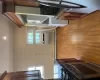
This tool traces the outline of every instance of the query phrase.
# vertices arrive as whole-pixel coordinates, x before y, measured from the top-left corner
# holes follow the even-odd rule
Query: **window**
[[[34,40],[33,39],[33,33],[28,33],[28,42],[29,44],[33,44]]]
[[[34,42],[34,38],[33,35],[34,37],[33,30],[32,28],[28,28],[27,31],[27,43],[29,44],[33,44]]]
[[[29,66],[28,71],[35,70],[40,70],[41,74],[41,77],[44,78],[44,67],[42,66],[32,66],[34,67],[30,67]]]
[[[29,27],[27,29],[27,44],[40,44],[41,42],[41,33],[40,32],[36,32],[35,28]]]
[[[41,42],[41,33],[40,32],[36,32],[35,34],[35,38],[36,44],[40,44]]]
[[[59,64],[55,64],[54,67],[54,79],[62,78],[61,77],[61,68]]]
[[[41,74],[41,77],[44,78],[44,73],[43,66],[38,66],[40,67],[36,67],[36,70],[40,70]]]

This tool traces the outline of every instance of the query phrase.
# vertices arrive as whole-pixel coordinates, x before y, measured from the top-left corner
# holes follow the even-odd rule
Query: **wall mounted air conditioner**
[[[49,44],[50,42],[50,32],[42,32],[41,35],[41,44]]]

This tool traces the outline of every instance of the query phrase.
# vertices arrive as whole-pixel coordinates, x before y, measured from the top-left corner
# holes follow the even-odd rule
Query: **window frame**
[[[29,67],[28,70],[29,71],[36,70],[40,70],[41,74],[41,76],[43,79],[45,75],[44,72],[44,66],[31,66],[33,67]],[[38,67],[42,68],[42,71],[39,69],[36,68],[40,68]],[[30,68],[32,69],[29,69]]]
[[[62,72],[58,70],[57,73],[55,69],[59,69],[61,70],[61,67],[59,64],[55,63],[54,65],[54,77],[53,75],[54,79],[57,79],[61,78],[61,73]],[[55,75],[59,75],[58,76],[60,75],[60,77],[58,77],[56,78]]]
[[[36,45],[34,44],[38,45],[42,44],[42,40],[41,42],[42,38],[42,33],[41,32],[37,32],[40,33],[40,43],[37,43],[36,40],[36,32],[37,34],[36,28],[32,27],[27,27],[26,28],[26,41],[28,45],[33,45],[33,44]],[[28,39],[29,34],[28,36],[29,30],[29,28],[30,28],[30,32],[32,28],[33,39],[33,42],[31,43],[30,44],[28,40],[32,40],[32,39]]]
[[[41,44],[42,40],[41,42],[42,39],[41,39],[42,37],[42,33],[40,32],[35,31],[35,44],[36,44]],[[40,33],[39,36],[40,40],[38,39],[40,42],[38,43],[37,42],[36,37],[36,33]]]

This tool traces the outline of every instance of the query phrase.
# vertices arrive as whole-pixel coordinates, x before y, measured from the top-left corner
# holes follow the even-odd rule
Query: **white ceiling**
[[[81,4],[85,6],[87,6],[87,8],[83,8],[82,10],[82,8],[78,9],[73,9],[69,11],[72,12],[79,12],[86,13],[90,13],[96,10],[100,10],[100,0],[64,0],[62,1],[67,1],[76,3]],[[1,2],[0,0],[0,4],[1,6]]]
[[[100,10],[100,0],[63,0],[66,1],[73,2],[83,5],[88,7],[86,8],[82,8],[84,9],[80,8],[82,9],[73,9],[69,11],[74,12],[79,12],[86,13],[90,13],[96,10]]]
[[[100,10],[100,0],[64,0],[62,1],[67,1],[76,3],[86,6],[87,8],[73,9],[69,10],[72,12],[79,12],[86,13],[90,13],[96,10]],[[38,1],[47,2],[59,2],[61,0],[51,0],[53,1],[45,0],[40,0]]]

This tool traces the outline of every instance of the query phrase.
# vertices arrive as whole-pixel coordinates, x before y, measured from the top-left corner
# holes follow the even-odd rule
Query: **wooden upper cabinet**
[[[72,21],[70,23],[68,26],[62,27],[57,29],[57,57],[58,59],[65,58],[76,58],[87,62],[91,62],[95,63],[100,64],[100,10],[98,10],[96,11],[91,13],[84,17],[83,18]]]
[[[2,13],[11,12],[15,12],[15,7],[14,2],[8,0],[6,3],[4,0],[2,7],[3,5],[2,9]]]
[[[36,0],[14,0],[15,5],[24,6],[30,6],[31,7],[38,6],[38,4],[34,1]]]
[[[2,10],[3,15],[4,15],[13,22],[19,27],[25,26],[24,25],[19,19],[16,15],[15,12],[15,6],[16,6],[13,1],[9,0],[7,1],[2,2],[2,7],[3,5]]]
[[[81,18],[85,16],[86,14],[87,13],[83,13],[71,12],[63,12],[63,13],[59,15],[60,20],[61,19],[68,20],[73,20]]]

